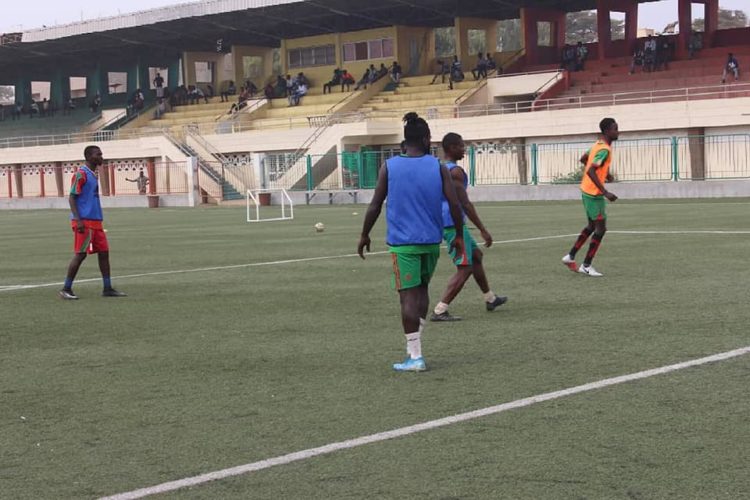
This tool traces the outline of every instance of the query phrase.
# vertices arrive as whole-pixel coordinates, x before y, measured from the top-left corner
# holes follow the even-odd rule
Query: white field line
[[[263,262],[189,269],[152,272],[118,276],[112,278],[116,280],[156,276],[217,271],[257,267],[271,266],[327,260],[358,257],[358,254],[341,254],[343,255],[326,256],[284,260]],[[0,292],[24,290],[53,287],[62,285],[61,281],[52,283],[21,285],[0,285]],[[578,235],[558,235],[500,241],[495,242],[495,244],[505,244],[526,242],[573,237]],[[90,278],[88,279],[77,279],[76,283],[98,282],[102,278]],[[368,252],[367,256],[385,255],[389,251]]]
[[[750,354],[750,346],[742,348],[688,361],[630,374],[601,380],[553,392],[545,393],[506,403],[379,433],[308,449],[247,464],[190,477],[103,498],[103,500],[130,500],[172,491],[209,482],[246,474],[327,454],[406,436],[421,432],[472,420],[544,402],[625,383],[648,378],[706,364],[719,362]]]
[[[271,266],[355,257],[358,254],[341,254],[343,255],[326,256],[242,264],[177,270],[161,271],[112,277],[117,280],[156,276],[218,271],[247,268]],[[749,235],[750,231],[719,231],[707,230],[685,231],[622,231],[610,230],[607,234],[646,235],[688,235],[692,234],[701,235],[711,234],[720,235]],[[495,241],[495,245],[519,243],[576,237],[579,234],[564,234],[518,239]],[[0,285],[0,293],[7,292],[61,286],[61,281],[52,283],[21,285]],[[100,282],[100,278],[76,279],[76,283]],[[389,251],[379,251],[366,254],[373,256],[387,254]]]

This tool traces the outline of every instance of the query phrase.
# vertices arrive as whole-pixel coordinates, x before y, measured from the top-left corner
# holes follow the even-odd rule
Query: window
[[[127,73],[121,72],[108,72],[108,92],[110,95],[117,94],[125,94],[128,92],[127,81]]]
[[[195,62],[196,83],[213,83],[213,64],[210,62]]]
[[[310,47],[288,50],[288,60],[290,68],[294,68],[315,66],[336,65],[335,54],[335,45],[326,45],[324,46]]]
[[[375,59],[392,58],[394,54],[393,47],[393,39],[388,38],[343,44],[343,59],[345,62],[369,60]]]

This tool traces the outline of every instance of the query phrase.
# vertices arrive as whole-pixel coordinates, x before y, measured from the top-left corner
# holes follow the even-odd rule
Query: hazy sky
[[[188,3],[172,0],[128,0],[124,2],[116,2],[108,0],[37,0],[26,6],[23,2],[3,0],[2,16],[0,18],[0,32],[9,32],[67,23],[104,16],[108,16],[182,3]],[[659,30],[670,22],[677,20],[677,0],[663,0],[663,1],[644,4],[640,6],[639,27],[650,27]],[[738,9],[749,11],[748,0],[720,0],[720,7],[728,9]]]

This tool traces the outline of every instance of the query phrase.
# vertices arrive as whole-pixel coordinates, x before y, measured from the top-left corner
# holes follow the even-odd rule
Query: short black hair
[[[403,119],[405,123],[404,130],[404,135],[407,145],[422,147],[424,147],[425,139],[429,139],[431,136],[431,132],[429,126],[426,121],[413,111],[405,115]]]
[[[84,150],[84,157],[87,161],[89,159],[94,150],[99,150],[101,149],[97,146],[93,145],[88,145]]]
[[[605,118],[599,123],[600,130],[602,133],[606,133],[616,122],[616,120],[612,118]]]
[[[442,140],[442,144],[443,150],[447,152],[447,151],[451,146],[456,145],[463,141],[462,136],[456,133],[450,133],[446,134]]]

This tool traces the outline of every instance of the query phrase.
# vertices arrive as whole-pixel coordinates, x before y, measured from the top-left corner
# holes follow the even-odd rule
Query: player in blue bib
[[[366,214],[357,253],[364,259],[365,250],[370,251],[370,241],[369,234],[378,218],[387,196],[387,242],[391,254],[393,270],[393,282],[400,295],[402,323],[405,335],[408,355],[405,362],[393,364],[394,370],[416,372],[427,370],[421,350],[421,338],[429,309],[428,286],[439,257],[443,228],[442,204],[445,199],[452,222],[460,233],[451,244],[457,253],[463,255],[463,223],[456,193],[447,168],[441,165],[438,159],[428,153],[431,142],[431,134],[427,122],[415,113],[405,115],[405,154],[388,160],[380,172],[373,198]]]
[[[465,248],[465,254],[461,255],[451,250],[453,241],[459,234],[460,229],[455,227],[449,210],[448,203],[444,201],[443,208],[444,240],[448,243],[450,256],[456,267],[456,273],[451,277],[440,301],[435,308],[431,317],[431,321],[457,321],[462,319],[457,316],[452,316],[448,311],[449,306],[462,289],[472,274],[483,295],[486,311],[493,311],[499,306],[507,302],[507,297],[496,295],[491,289],[483,265],[483,254],[465,224],[462,229]],[[467,217],[475,224],[485,242],[485,246],[489,248],[493,242],[492,237],[480,219],[476,210],[467,196],[468,178],[464,170],[456,163],[465,157],[465,145],[461,136],[451,132],[443,138],[442,145],[446,159],[445,166],[449,169],[455,188],[456,194],[463,211],[463,218]]]

